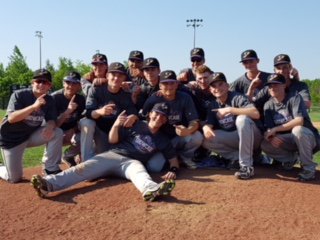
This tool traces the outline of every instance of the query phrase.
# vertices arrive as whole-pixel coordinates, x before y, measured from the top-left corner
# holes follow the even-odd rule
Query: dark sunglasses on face
[[[190,61],[195,62],[201,62],[203,60],[200,58],[194,58]]]
[[[50,82],[46,80],[42,79],[37,79],[33,81],[38,84],[42,84],[47,85],[45,84],[50,84]]]

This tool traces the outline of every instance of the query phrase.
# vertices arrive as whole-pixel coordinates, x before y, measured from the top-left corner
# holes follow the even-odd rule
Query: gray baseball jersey
[[[22,143],[28,139],[31,135],[34,132],[40,127],[44,120],[48,121],[51,120],[56,120],[57,118],[56,110],[53,98],[49,95],[46,95],[45,98],[46,104],[44,105],[37,111],[32,112],[28,117],[21,121],[12,124],[7,121],[8,115],[13,112],[27,107],[31,105],[35,102],[37,98],[33,95],[32,89],[23,89],[17,91],[12,94],[9,101],[7,110],[7,114],[3,121],[1,125],[0,136],[0,145],[1,147],[9,149],[18,145]]]
[[[95,120],[99,128],[106,133],[108,133],[117,117],[123,110],[126,110],[126,114],[129,115],[133,114],[137,115],[137,111],[132,101],[131,97],[131,93],[127,93],[120,89],[119,93],[110,93],[107,88],[104,84],[103,86],[92,86],[89,91],[86,101],[86,116],[91,119],[91,112],[104,106],[107,104],[115,104],[114,110],[112,114],[108,116],[101,117]]]

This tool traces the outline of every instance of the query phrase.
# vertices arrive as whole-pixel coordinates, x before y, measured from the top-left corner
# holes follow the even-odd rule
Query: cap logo
[[[213,76],[213,78],[215,78],[219,76],[219,73],[214,73]]]
[[[147,59],[147,60],[146,64],[149,65],[151,65],[153,61],[153,59]]]
[[[133,56],[136,56],[134,57],[139,56],[139,52],[135,51],[133,54]]]
[[[243,58],[247,58],[250,54],[250,52],[248,51],[243,54]]]
[[[165,104],[161,104],[160,106],[165,110],[169,109],[167,108],[169,107]]]
[[[277,75],[271,75],[270,79],[268,80],[271,81],[272,81],[277,78]]]
[[[277,61],[280,61],[284,59],[286,57],[283,55],[279,55],[277,59]]]
[[[167,78],[172,74],[170,72],[165,72],[165,77]]]

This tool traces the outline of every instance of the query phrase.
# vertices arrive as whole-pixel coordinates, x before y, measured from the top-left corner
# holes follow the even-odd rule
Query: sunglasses
[[[50,84],[50,82],[46,80],[41,79],[37,79],[33,81],[38,84],[44,84],[45,85]]]
[[[191,62],[201,62],[203,60],[200,58],[195,58],[191,59]]]

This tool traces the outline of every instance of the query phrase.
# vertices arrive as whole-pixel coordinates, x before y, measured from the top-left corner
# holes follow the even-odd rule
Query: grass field
[[[24,157],[24,163],[23,161],[24,167],[30,167],[37,166],[41,164],[41,160],[43,152],[43,146],[39,146],[41,147],[28,148],[25,152]],[[310,116],[313,122],[320,122],[320,111],[310,111]],[[320,152],[317,152],[314,157],[316,162],[319,164],[320,164]],[[2,119],[5,114],[5,111],[0,109],[0,119]],[[2,157],[0,154],[0,162],[2,162]]]

